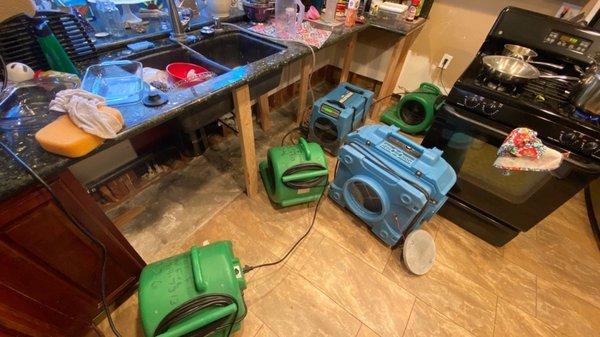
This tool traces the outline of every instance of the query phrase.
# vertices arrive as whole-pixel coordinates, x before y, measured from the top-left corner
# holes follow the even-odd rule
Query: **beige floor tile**
[[[131,296],[116,309],[111,312],[112,318],[117,328],[120,332],[122,336],[133,337],[145,337],[138,309],[138,299],[137,292]],[[114,336],[110,328],[109,321],[105,319],[97,325],[100,331],[101,331],[107,336]]]
[[[336,242],[379,271],[383,271],[388,257],[390,254],[390,248],[372,234],[367,225],[349,212],[343,209],[328,198],[324,202],[318,214],[316,226],[317,230]]]
[[[541,278],[538,278],[537,318],[541,320],[565,335],[575,337],[583,337],[600,336],[600,309],[562,289],[558,286]]]
[[[564,236],[545,229],[536,230],[536,236],[525,236],[521,235],[504,247],[504,255],[507,260],[519,265],[540,277],[552,282],[575,295],[600,307],[600,251],[591,252],[586,249],[582,249],[578,243]],[[574,222],[568,222],[574,227],[582,226]]]
[[[252,306],[252,310],[276,335],[288,337],[323,336],[355,336],[360,326],[360,322],[303,278],[292,272],[276,287]]]
[[[263,232],[255,230],[248,226],[240,226],[236,224],[226,212],[221,212],[215,216],[199,230],[197,231],[182,244],[182,248],[187,249],[193,245],[202,245],[206,241],[212,242],[222,240],[231,240],[233,244],[233,249],[236,256],[240,259],[242,264],[257,264],[262,262],[275,260],[276,256],[272,252],[269,246],[270,240],[265,240]]]
[[[252,337],[256,336],[259,331],[263,326],[263,322],[250,311],[248,311],[246,316],[242,322],[241,329],[236,332],[232,334],[232,337]]]
[[[317,258],[311,259],[302,270],[301,274],[307,278],[310,282],[380,335],[388,337],[400,336],[405,327],[415,298],[403,289],[386,278],[361,260],[346,251],[330,239],[326,238],[322,241]]]
[[[460,336],[467,337],[474,337],[468,331],[454,323],[420,300],[417,301],[411,314],[409,322],[403,337],[456,337]]]
[[[258,332],[255,336],[256,337],[280,337],[268,327],[267,326],[263,326]]]
[[[444,264],[473,281],[523,309],[530,314],[535,315],[536,288],[536,276],[515,264],[506,261],[500,254],[497,249],[453,224],[449,223],[439,230],[436,238],[437,254],[437,262]]]
[[[518,337],[522,336],[535,337],[560,337],[561,335],[549,326],[541,321],[512,305],[504,299],[499,299],[497,310],[497,314],[494,332],[494,337]]]
[[[389,278],[447,317],[476,336],[490,336],[493,330],[494,316],[497,296],[454,270],[441,263],[435,263],[432,269],[427,274],[420,276],[410,274],[402,264],[400,249],[396,249],[388,262],[384,274]]]
[[[321,243],[325,236],[313,228],[309,234],[298,246],[288,259],[287,258],[286,266],[293,269],[297,271],[301,270],[304,265],[316,254]]]
[[[381,337],[378,335],[372,330],[365,325],[363,323],[356,337]]]

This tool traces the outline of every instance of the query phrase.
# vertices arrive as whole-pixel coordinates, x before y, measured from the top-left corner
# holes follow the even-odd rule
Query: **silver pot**
[[[487,55],[482,58],[483,65],[490,76],[504,83],[517,85],[525,83],[530,80],[540,78],[557,79],[565,81],[579,81],[578,77],[559,75],[551,75],[541,74],[539,70],[536,67],[525,61],[515,57],[499,55]]]
[[[545,62],[534,61],[532,60],[538,56],[537,52],[529,48],[523,46],[512,44],[505,44],[504,46],[503,55],[512,57],[520,59],[529,63],[542,66],[559,70],[564,70],[564,65],[561,65]]]
[[[572,101],[575,106],[584,111],[591,114],[600,115],[600,72],[595,72],[597,73],[590,74],[586,76],[581,80],[580,85],[576,93],[572,98]]]

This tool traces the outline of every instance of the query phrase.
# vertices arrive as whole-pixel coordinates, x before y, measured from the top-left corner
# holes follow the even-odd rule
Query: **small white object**
[[[96,34],[95,32],[95,37],[98,38],[104,38],[109,36],[111,35],[107,32],[97,32]]]
[[[436,249],[435,242],[431,236],[427,231],[421,229],[417,229],[408,234],[403,245],[403,257],[404,263],[411,273],[418,275],[422,275],[428,272],[432,267],[435,261]]]
[[[379,9],[382,10],[399,14],[402,13],[408,9],[408,6],[406,5],[401,4],[392,2],[383,2],[383,3],[379,5]]]
[[[440,61],[438,68],[440,68],[447,69],[453,58],[453,56],[449,54],[444,54],[444,55]]]
[[[7,75],[7,80],[14,82],[20,82],[30,80],[34,78],[34,71],[30,67],[25,64],[17,62],[12,62],[6,65]]]

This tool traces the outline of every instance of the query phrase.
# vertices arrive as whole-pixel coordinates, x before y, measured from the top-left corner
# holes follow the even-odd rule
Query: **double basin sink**
[[[141,62],[144,67],[150,67],[158,69],[165,69],[168,64],[175,62],[186,62],[199,65],[215,73],[217,75],[208,81],[218,81],[219,77],[231,71],[235,68],[248,65],[261,60],[285,50],[285,46],[255,36],[241,31],[227,31],[188,45],[192,49],[206,57],[202,58],[180,46],[174,45],[168,48],[140,56],[136,56],[135,60]],[[234,108],[232,95],[224,93],[216,96],[200,104],[194,106],[192,111],[186,111],[177,118],[184,133],[192,133],[209,123],[214,121]],[[249,82],[251,100],[271,90],[279,85],[282,69],[278,68],[257,77]]]

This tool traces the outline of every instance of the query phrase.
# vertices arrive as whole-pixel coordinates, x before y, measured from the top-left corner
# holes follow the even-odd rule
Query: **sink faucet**
[[[170,39],[174,41],[183,43],[190,42],[196,39],[196,36],[186,34],[185,31],[188,25],[191,18],[184,23],[181,19],[175,0],[167,0],[169,9],[169,14],[171,21],[172,31],[170,35]]]

